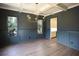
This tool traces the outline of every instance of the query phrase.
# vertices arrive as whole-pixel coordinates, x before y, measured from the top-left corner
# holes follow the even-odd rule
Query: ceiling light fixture
[[[39,15],[38,4],[40,3],[35,3],[35,8],[36,8],[35,12],[37,12],[37,14],[35,18],[34,19],[33,21],[32,18],[30,15],[27,15],[28,20],[31,22],[37,22]]]
[[[39,20],[38,19],[39,14],[38,13],[38,3],[35,3],[36,7],[37,14],[35,18],[35,21]]]

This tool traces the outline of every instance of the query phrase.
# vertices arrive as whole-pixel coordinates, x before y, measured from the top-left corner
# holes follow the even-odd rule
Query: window
[[[8,35],[12,36],[16,36],[17,34],[17,17],[14,17],[8,16]]]
[[[42,34],[44,32],[42,31],[43,25],[43,20],[38,20],[37,23],[37,30],[38,34]]]

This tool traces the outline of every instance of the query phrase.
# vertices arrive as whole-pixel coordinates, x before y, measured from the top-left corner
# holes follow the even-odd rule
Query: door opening
[[[51,39],[56,39],[57,27],[57,17],[53,18],[51,18],[50,21],[50,39],[53,40]]]

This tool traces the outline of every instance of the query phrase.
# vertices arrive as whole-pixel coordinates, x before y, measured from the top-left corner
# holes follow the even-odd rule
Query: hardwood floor
[[[39,40],[31,42],[19,44],[13,46],[9,46],[4,49],[2,49],[2,50],[1,53],[2,51],[1,55],[4,56],[79,56],[79,51],[74,50],[68,47],[62,45],[56,42],[56,39],[48,40],[42,39],[40,40]]]

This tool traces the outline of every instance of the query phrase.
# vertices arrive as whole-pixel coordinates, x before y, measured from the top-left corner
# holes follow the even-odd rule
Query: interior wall
[[[44,37],[42,33],[40,36],[37,32],[37,23],[35,23],[29,22],[26,16],[27,15],[29,14],[32,18],[33,21],[35,16],[36,18],[36,15],[27,13],[23,13],[21,12],[8,10],[4,9],[0,9],[0,47],[3,47],[10,44],[14,44],[24,42],[26,42],[30,40],[34,40],[39,39]],[[18,27],[17,37],[9,37],[8,34],[8,26],[7,28],[8,23],[7,25],[7,20],[8,16],[18,17],[17,18],[17,22],[18,26],[17,29]],[[39,19],[42,19],[42,16],[39,16]]]
[[[46,21],[46,26],[51,26],[49,24],[47,21],[49,21],[50,18],[53,17],[57,17],[57,27],[58,25],[57,30],[57,42],[69,47],[74,49],[79,50],[79,15],[78,17],[79,13],[79,6],[76,7],[65,11],[63,11],[53,15],[51,15],[45,18],[48,20]],[[50,32],[47,30],[46,30],[46,32]],[[47,35],[49,33],[45,34]],[[48,27],[46,27],[46,28],[47,28]]]
[[[44,23],[44,38],[46,39],[50,39],[50,17],[46,17]]]

